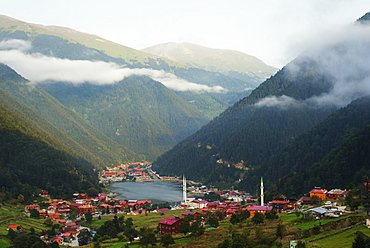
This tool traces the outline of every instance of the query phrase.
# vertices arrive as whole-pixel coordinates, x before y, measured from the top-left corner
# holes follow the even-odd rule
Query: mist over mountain
[[[287,153],[284,149],[291,144],[300,139],[300,135],[323,123],[330,114],[347,105],[356,99],[369,95],[369,51],[370,31],[369,26],[357,23],[340,30],[335,30],[318,39],[312,39],[310,48],[255,89],[250,95],[239,101],[193,135],[178,144],[171,150],[159,157],[154,166],[160,173],[185,174],[189,178],[206,181],[212,184],[221,183],[237,186],[242,189],[253,191],[258,187],[259,178],[263,176],[271,180],[267,185],[273,184],[275,180],[282,177],[292,185],[296,185],[303,177],[298,177],[293,181],[289,181],[290,177],[285,175],[293,175],[295,170],[293,166],[287,162],[287,158],[272,162],[271,159],[283,152]],[[302,193],[318,181],[308,180],[309,184],[304,187],[298,187],[294,194]],[[318,141],[313,145],[319,150],[321,136],[316,135]],[[338,138],[344,130],[336,129]],[[355,123],[361,117],[351,118]],[[354,178],[352,177],[345,182],[349,183]],[[342,166],[351,166],[349,163]],[[281,189],[287,189],[288,185]],[[275,189],[275,193],[281,192]],[[358,112],[361,116],[365,114]],[[290,156],[294,155],[293,151]]]
[[[175,43],[171,42],[157,45],[148,48],[142,49],[142,51],[169,59],[189,66],[207,70],[208,71],[219,72],[229,76],[241,79],[247,83],[243,86],[246,88],[255,88],[264,80],[272,74],[273,74],[278,70],[275,68],[267,65],[257,58],[237,51],[229,50],[213,49],[189,43]]]
[[[0,16],[0,61],[12,67],[22,76],[40,84],[52,95],[86,121],[112,139],[138,154],[144,159],[152,160],[184,138],[194,132],[237,100],[249,94],[250,90],[245,80],[223,74],[185,65],[171,60],[132,49],[106,40],[100,37],[61,27],[40,25],[27,23],[4,16]]]

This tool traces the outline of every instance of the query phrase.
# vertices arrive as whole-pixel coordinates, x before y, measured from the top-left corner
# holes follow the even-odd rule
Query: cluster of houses
[[[42,203],[47,206],[43,208],[39,204],[27,205],[24,208],[25,213],[31,214],[32,211],[36,210],[40,218],[44,219],[48,219],[55,223],[60,224],[62,231],[56,234],[58,235],[52,237],[47,234],[39,237],[47,243],[54,241],[61,245],[70,243],[71,241],[75,239],[82,227],[76,222],[70,219],[73,211],[77,220],[79,216],[83,216],[87,213],[96,214],[128,212],[137,213],[141,213],[146,204],[151,204],[151,200],[144,200],[140,201],[134,200],[126,201],[122,201],[118,199],[112,198],[105,194],[101,193],[96,197],[89,197],[87,194],[77,193],[73,195],[73,202],[57,199],[51,199]],[[9,225],[7,229],[12,229],[17,232],[22,231],[22,227],[19,225]],[[47,192],[43,191],[43,196],[46,196]]]
[[[100,182],[102,183],[120,181],[128,180],[141,181],[150,181],[152,180],[152,176],[147,172],[147,169],[150,165],[150,163],[145,163],[135,162],[137,163],[122,164],[118,166],[111,168],[107,168],[99,173]]]
[[[228,200],[220,202],[208,202],[204,200],[198,199],[187,198],[187,201],[183,202],[181,206],[184,208],[197,209],[197,211],[190,212],[186,211],[182,213],[182,217],[166,217],[159,222],[159,232],[161,235],[166,234],[176,234],[180,233],[179,229],[181,221],[189,214],[194,215],[194,220],[199,216],[205,216],[210,213],[213,214],[217,211],[222,213],[226,218],[242,210],[248,210],[252,218],[256,212],[264,214],[269,211],[283,212],[284,211],[292,211],[298,209],[303,205],[308,205],[315,206],[318,202],[312,201],[312,197],[317,197],[321,200],[326,200],[325,206],[312,208],[302,212],[303,214],[303,218],[313,218],[317,219],[325,217],[338,217],[345,212],[345,206],[333,206],[332,202],[327,200],[334,200],[347,196],[348,191],[345,190],[335,189],[328,191],[324,189],[315,188],[309,192],[309,200],[306,201],[306,197],[303,197],[298,200],[296,199],[288,199],[284,197],[270,201],[267,205],[258,205],[255,203],[246,203],[242,206],[241,201]],[[247,199],[242,197],[240,199]],[[254,199],[248,199],[254,201]]]

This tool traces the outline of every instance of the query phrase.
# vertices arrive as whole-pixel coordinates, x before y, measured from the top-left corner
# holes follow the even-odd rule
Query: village
[[[24,212],[30,216],[44,219],[61,226],[61,232],[57,232],[53,235],[44,235],[39,237],[46,242],[56,242],[60,245],[78,246],[77,235],[87,227],[80,226],[83,221],[92,216],[98,218],[102,216],[119,214],[132,215],[167,212],[167,211],[183,209],[182,216],[166,217],[158,222],[159,235],[180,233],[180,224],[183,219],[190,215],[194,221],[212,215],[222,216],[222,218],[230,218],[242,211],[248,210],[249,216],[253,217],[257,213],[265,214],[272,211],[276,213],[301,211],[303,218],[317,219],[328,218],[336,218],[347,213],[346,208],[343,204],[348,191],[337,189],[327,190],[319,188],[315,188],[299,199],[291,199],[283,196],[268,202],[264,202],[263,182],[261,178],[261,193],[259,197],[254,198],[249,194],[235,190],[231,191],[224,191],[217,189],[210,189],[205,186],[193,186],[187,187],[187,180],[179,178],[160,177],[154,172],[150,170],[150,164],[135,163],[121,166],[100,172],[100,181],[107,183],[126,179],[139,181],[156,180],[175,180],[183,182],[183,200],[180,205],[174,206],[157,204],[153,204],[151,200],[138,200],[134,199],[126,200],[117,199],[114,194],[99,193],[98,196],[90,196],[84,193],[74,193],[71,201],[59,199],[51,199],[46,190],[38,193],[47,200],[40,204],[28,205],[24,207]],[[21,225],[9,225],[7,228],[19,233],[22,229]],[[218,196],[213,200],[207,200],[206,195]],[[95,230],[90,230],[94,234]]]

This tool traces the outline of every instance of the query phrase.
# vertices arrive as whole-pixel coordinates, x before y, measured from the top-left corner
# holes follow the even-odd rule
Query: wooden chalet
[[[160,235],[167,234],[176,234],[180,233],[179,228],[181,221],[181,219],[177,217],[171,218],[173,217],[167,217],[165,218],[159,222],[159,231]]]

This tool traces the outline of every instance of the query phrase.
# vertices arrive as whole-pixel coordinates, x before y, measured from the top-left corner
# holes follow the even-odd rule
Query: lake
[[[112,182],[109,188],[112,192],[117,194],[117,198],[121,200],[150,200],[154,203],[159,203],[168,202],[173,204],[176,203],[180,203],[182,200],[182,184],[173,182]]]

